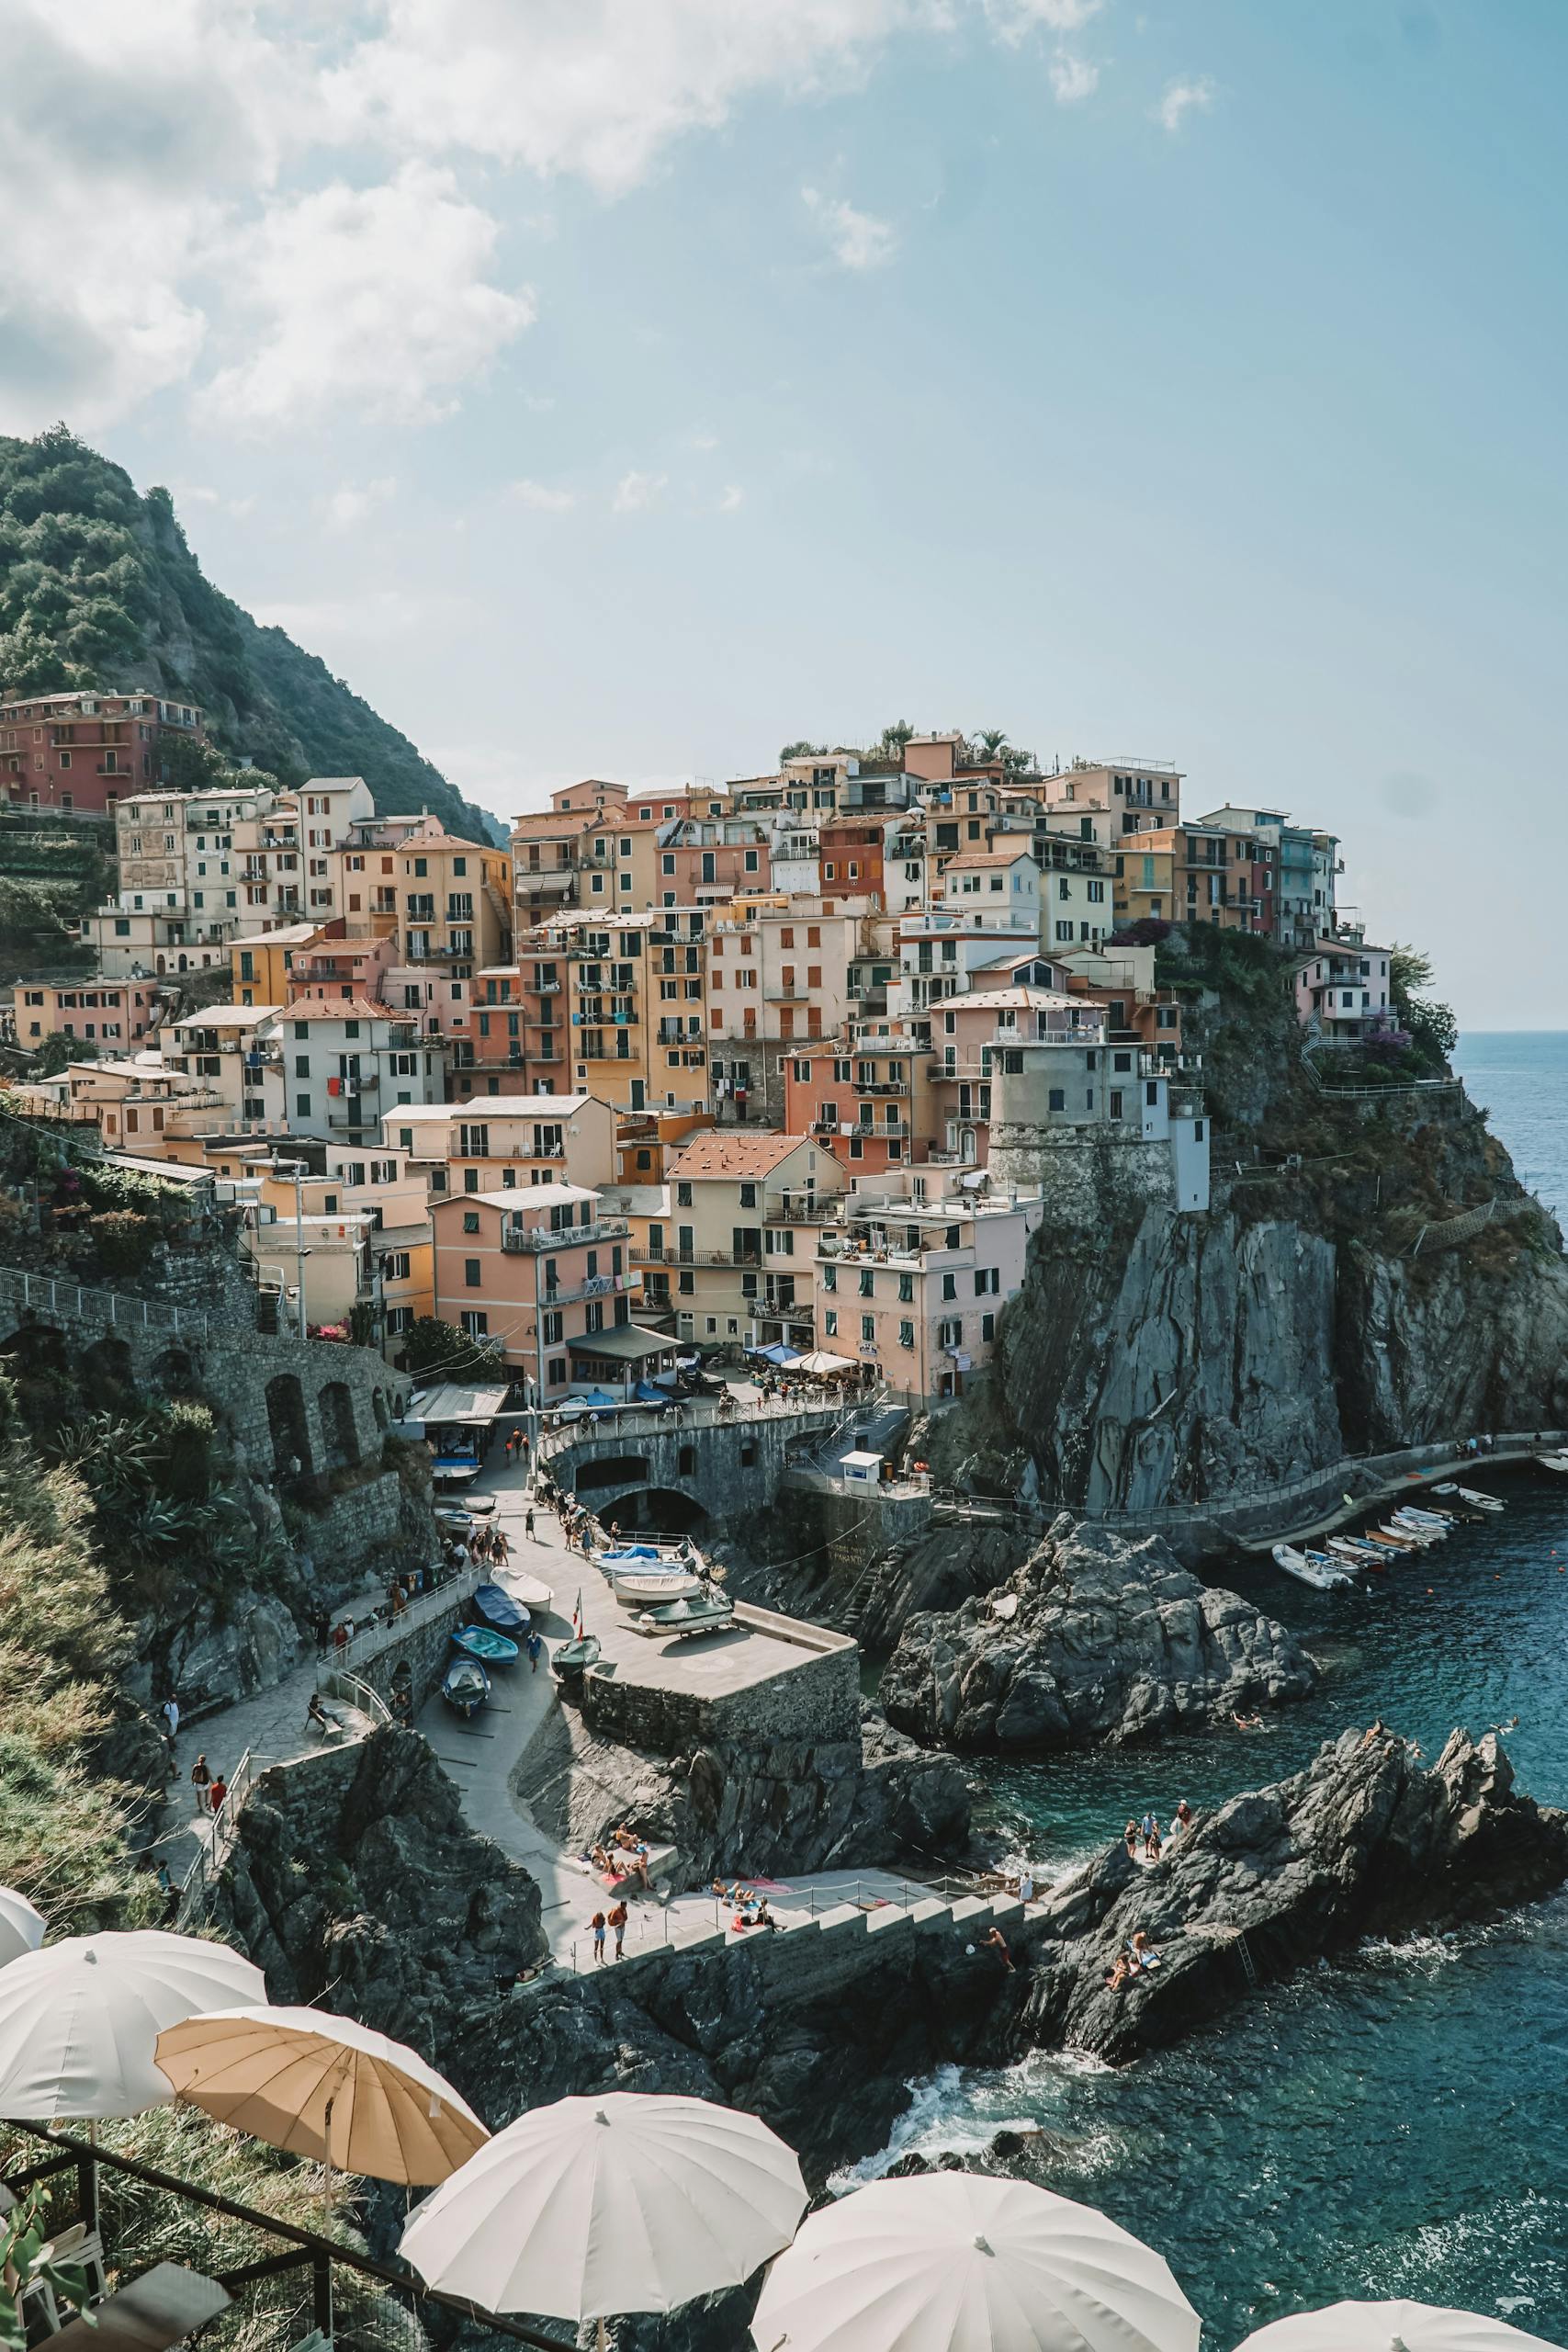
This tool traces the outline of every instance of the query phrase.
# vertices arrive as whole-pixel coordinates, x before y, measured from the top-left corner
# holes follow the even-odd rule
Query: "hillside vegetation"
[[[0,688],[7,698],[36,690],[141,685],[200,703],[219,747],[293,786],[312,775],[363,775],[383,814],[428,808],[453,830],[496,839],[495,821],[467,803],[411,741],[278,628],[263,628],[208,580],[188,546],[166,489],[139,493],[128,474],[59,426],[29,442],[0,435]]]

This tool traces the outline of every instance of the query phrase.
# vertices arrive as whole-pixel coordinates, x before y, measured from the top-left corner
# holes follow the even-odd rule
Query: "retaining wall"
[[[671,1756],[720,1743],[752,1747],[787,1742],[816,1746],[835,1741],[860,1742],[860,1650],[851,1640],[740,1603],[736,1618],[797,1647],[798,1657],[773,1675],[728,1693],[652,1686],[598,1672],[584,1677],[581,1703],[582,1720],[594,1733],[630,1747]]]

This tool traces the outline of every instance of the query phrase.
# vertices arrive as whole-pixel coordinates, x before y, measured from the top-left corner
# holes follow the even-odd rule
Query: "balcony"
[[[363,1131],[373,1128],[377,1124],[377,1114],[373,1105],[360,1103],[355,1097],[345,1100],[336,1100],[330,1102],[327,1114],[329,1126],[335,1130]]]
[[[656,1266],[737,1268],[761,1272],[765,1262],[760,1252],[756,1254],[665,1247],[656,1248],[634,1244],[630,1251],[631,1263]]]
[[[597,1275],[578,1285],[560,1288],[547,1286],[540,1293],[539,1305],[546,1310],[592,1298],[631,1294],[639,1288],[637,1279],[627,1272],[618,1275],[612,1273]]]
[[[502,1223],[501,1240],[503,1252],[536,1254],[557,1251],[569,1247],[626,1238],[628,1228],[624,1219],[603,1219],[594,1224],[559,1229]]]

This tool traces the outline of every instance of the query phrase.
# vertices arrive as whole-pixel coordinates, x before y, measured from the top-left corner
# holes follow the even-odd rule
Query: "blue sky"
[[[1568,845],[1553,715],[1563,616],[1563,90],[1568,14],[1550,0],[403,0],[357,15],[311,0],[238,14],[198,0],[79,1],[63,17],[23,8],[17,164],[0,345],[0,426],[29,431],[62,413],[145,482],[168,481],[211,576],[322,655],[484,804],[507,816],[581,773],[640,779],[756,772],[791,735],[854,741],[887,721],[1001,726],[1043,753],[1168,756],[1190,771],[1189,806],[1254,797],[1343,831],[1351,891],[1377,933],[1425,940],[1463,1018],[1477,1025],[1563,1025],[1551,855]],[[66,153],[46,132],[62,85],[111,111],[130,74],[159,92],[135,135]]]

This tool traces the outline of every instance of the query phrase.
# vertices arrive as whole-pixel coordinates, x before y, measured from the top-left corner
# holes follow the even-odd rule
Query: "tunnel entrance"
[[[605,1501],[597,1506],[601,1520],[615,1519],[624,1536],[631,1529],[667,1534],[698,1534],[707,1524],[708,1512],[698,1501],[678,1490],[657,1487],[645,1487],[617,1496],[613,1504]]]
[[[575,1471],[574,1485],[576,1492],[585,1496],[595,1490],[645,1483],[648,1476],[648,1464],[643,1458],[632,1456],[584,1461]]]

